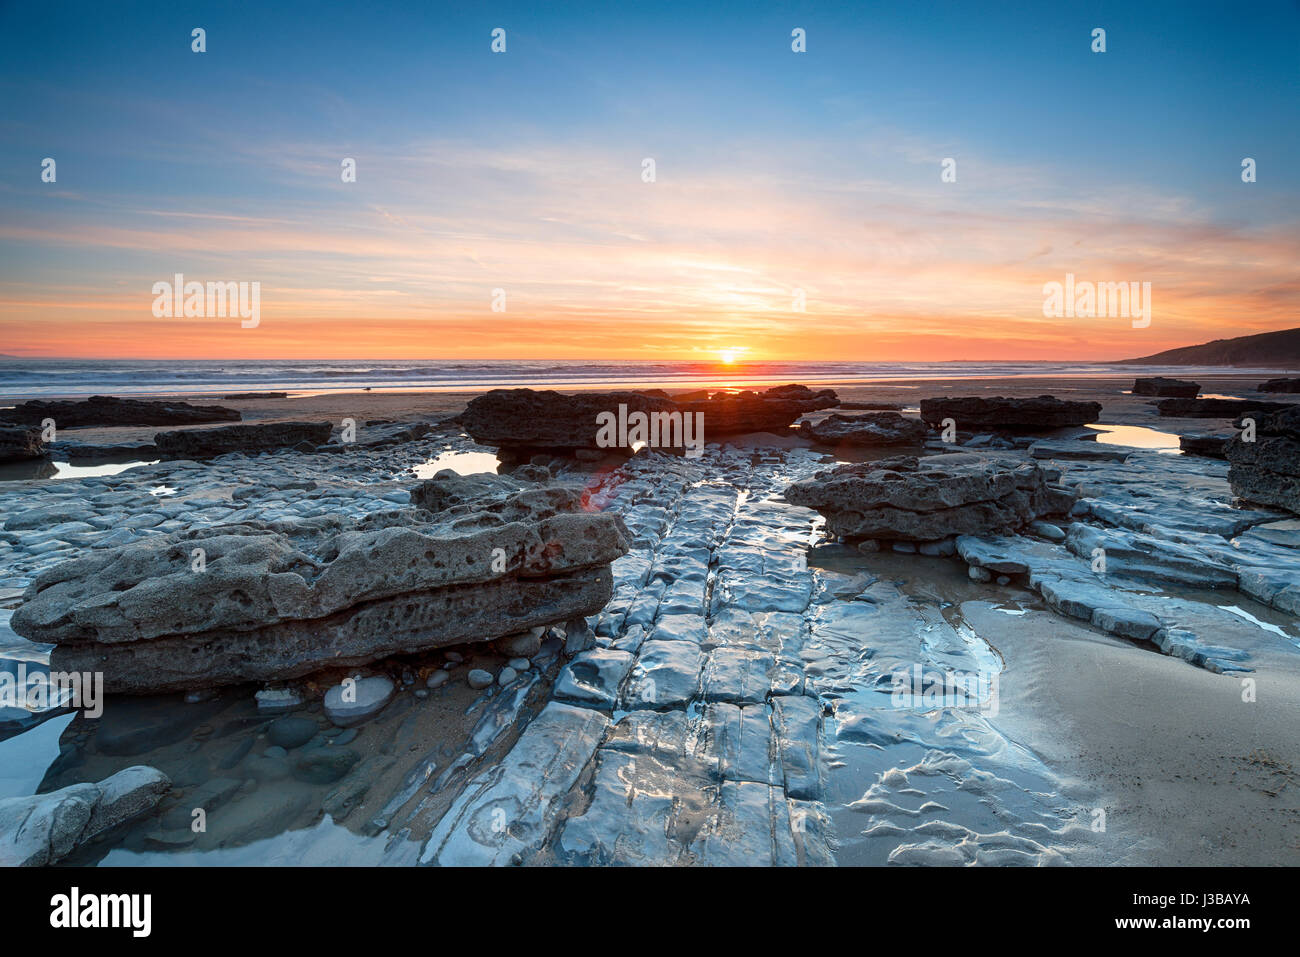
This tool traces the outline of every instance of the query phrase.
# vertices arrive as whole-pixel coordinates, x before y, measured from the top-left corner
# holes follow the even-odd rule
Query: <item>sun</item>
[[[742,348],[731,347],[725,349],[719,350],[719,358],[722,363],[728,365],[732,365],[738,360],[740,353],[744,351]]]

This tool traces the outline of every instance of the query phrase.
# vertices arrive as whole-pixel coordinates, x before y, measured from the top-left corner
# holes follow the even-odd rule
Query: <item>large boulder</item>
[[[477,443],[500,449],[517,458],[530,451],[571,453],[577,450],[599,450],[631,454],[632,448],[604,443],[601,434],[601,418],[607,416],[631,424],[634,413],[642,413],[659,424],[653,427],[658,439],[649,443],[656,448],[683,448],[685,416],[690,416],[691,440],[701,439],[693,423],[701,422],[704,437],[753,432],[785,432],[801,415],[836,405],[838,401],[833,390],[814,391],[802,385],[787,385],[760,392],[743,392],[738,394],[697,392],[670,398],[661,391],[588,392],[572,394],[526,389],[493,390],[470,401],[459,419],[463,428]]]
[[[109,693],[150,693],[299,677],[329,666],[352,667],[389,656],[468,642],[480,642],[597,613],[612,596],[611,562],[627,552],[627,531],[615,515],[583,511],[579,490],[551,486],[445,508],[437,515],[414,507],[373,514],[355,523],[337,516],[213,527],[154,538],[120,548],[96,550],[40,574],[28,588],[10,627],[31,640],[53,644],[51,670],[102,672]]]
[[[151,811],[168,793],[172,783],[165,774],[149,766],[133,766],[122,770],[98,783],[74,784],[49,793],[0,799],[0,866],[42,866],[55,863],[83,844],[117,826]]]
[[[1255,400],[1204,398],[1168,398],[1155,404],[1161,417],[1214,418],[1232,418],[1248,414],[1260,414],[1288,409],[1288,404]]]
[[[164,432],[155,435],[154,442],[159,453],[168,458],[195,459],[210,458],[233,452],[256,454],[290,448],[305,443],[314,447],[327,443],[333,430],[330,422],[275,422],[269,423]]]
[[[48,452],[39,429],[20,427],[0,427],[0,464],[43,458]]]
[[[907,455],[874,462],[842,465],[790,486],[784,495],[789,502],[819,510],[826,518],[829,533],[851,539],[934,541],[950,536],[1017,529],[1045,514],[1061,514],[1073,506],[1074,498],[1070,492],[1047,484],[1047,473],[1034,463],[1012,465],[995,461],[938,456],[946,462],[933,462]]]
[[[1193,381],[1162,377],[1158,377],[1137,378],[1131,393],[1135,395],[1164,397],[1195,398],[1200,394],[1200,384]]]
[[[802,423],[801,432],[814,442],[834,446],[868,446],[919,445],[925,440],[927,429],[924,423],[919,420],[906,417],[894,411],[884,411],[879,413],[855,416],[831,415],[816,423]]]
[[[964,431],[995,431],[1030,432],[1084,425],[1098,420],[1102,408],[1100,403],[1062,400],[1050,395],[1028,398],[988,397],[947,397],[923,399],[920,404],[920,416],[929,426],[940,427],[944,419],[954,419],[957,429]]]
[[[0,412],[0,421],[28,425],[41,425],[45,419],[52,419],[58,429],[86,427],[117,427],[203,424],[226,421],[240,421],[242,415],[236,410],[220,406],[199,406],[176,400],[150,400],[130,399],[107,396],[94,396],[83,400],[33,400]]]
[[[760,393],[749,391],[734,394],[719,392],[706,399],[688,401],[676,400],[677,406],[685,413],[702,413],[705,434],[709,436],[761,432],[783,433],[802,415],[839,405],[835,391],[828,389],[814,391],[803,385],[788,385],[769,389]]]
[[[1225,454],[1230,464],[1228,479],[1235,495],[1249,503],[1277,507],[1300,515],[1300,406],[1293,406],[1282,411],[1261,416],[1256,422],[1255,441],[1243,441],[1244,432],[1231,439],[1225,447]]]
[[[598,417],[605,413],[618,415],[620,406],[625,406],[628,413],[665,414],[678,411],[676,405],[665,397],[630,391],[612,392],[587,392],[570,395],[557,392],[520,389],[495,389],[470,401],[459,420],[466,433],[478,444],[504,449],[569,451],[601,448],[597,440],[600,429]]]
[[[1257,387],[1257,391],[1267,393],[1300,394],[1300,377],[1293,377],[1289,378],[1277,378],[1268,380]]]

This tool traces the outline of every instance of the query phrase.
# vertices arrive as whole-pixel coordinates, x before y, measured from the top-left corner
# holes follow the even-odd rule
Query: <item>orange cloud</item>
[[[662,162],[658,183],[643,184],[627,164],[584,148],[492,154],[461,147],[413,152],[363,191],[278,202],[268,214],[255,208],[174,210],[126,204],[99,218],[74,199],[35,218],[0,223],[0,240],[38,248],[58,279],[10,281],[0,292],[0,351],[21,355],[164,358],[665,358],[711,356],[740,343],[746,358],[909,360],[1122,358],[1195,342],[1297,325],[1300,285],[1293,277],[1300,241],[1295,229],[1224,226],[1181,196],[1134,196],[1119,191],[1072,204],[1022,170],[978,193],[843,178],[683,169]],[[190,279],[260,281],[262,317],[257,329],[241,329],[237,320],[154,319],[150,285],[177,272]],[[1126,319],[1045,319],[1042,286],[1070,272],[1085,280],[1151,282],[1154,311],[1151,327],[1135,330]],[[507,292],[505,313],[489,308],[495,288]]]

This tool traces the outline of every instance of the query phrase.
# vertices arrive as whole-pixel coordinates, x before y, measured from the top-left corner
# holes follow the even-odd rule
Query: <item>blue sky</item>
[[[525,354],[690,356],[743,343],[759,355],[883,358],[1116,357],[1226,335],[1297,325],[1296,240],[1300,227],[1300,4],[1267,1],[1245,7],[1223,4],[685,4],[371,4],[340,12],[309,4],[0,4],[0,329],[16,354],[318,355],[359,349],[357,327],[371,331],[377,355],[500,354],[502,321]],[[1043,323],[1039,288],[1068,270],[1100,279],[1153,280],[1167,311],[1142,337],[1114,322],[1068,327]],[[199,278],[260,280],[270,324],[254,336],[203,322],[157,329],[148,313],[150,283],[179,271]],[[483,330],[488,292],[509,289],[512,310]],[[939,183],[941,158],[957,158],[958,183]],[[357,183],[339,182],[340,157],[357,159]],[[39,181],[44,156],[58,159],[58,184]],[[1258,183],[1240,183],[1243,156],[1258,161]],[[808,314],[789,313],[793,288],[807,290]],[[507,53],[490,53],[492,28],[507,29]],[[791,53],[791,28],[806,29],[808,53]],[[656,158],[658,182],[639,181],[642,158]],[[207,30],[207,53],[190,52],[190,30]],[[1092,28],[1106,28],[1107,53],[1090,52]]]

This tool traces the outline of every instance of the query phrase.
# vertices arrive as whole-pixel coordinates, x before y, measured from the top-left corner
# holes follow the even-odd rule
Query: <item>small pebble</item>
[[[449,662],[458,663],[463,662],[464,658],[462,654],[454,651],[449,651],[444,654],[446,658]]]
[[[472,669],[468,674],[466,680],[470,687],[479,690],[483,689],[491,685],[494,679],[490,672],[480,669]]]
[[[505,686],[517,679],[518,673],[513,667],[507,666],[500,671],[497,680],[500,685]]]
[[[526,658],[513,658],[508,662],[508,666],[516,671],[521,673],[528,671],[532,663]]]
[[[429,675],[426,684],[429,689],[437,688],[447,683],[450,679],[446,671],[435,671]]]

